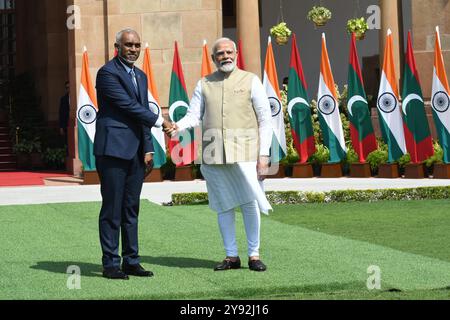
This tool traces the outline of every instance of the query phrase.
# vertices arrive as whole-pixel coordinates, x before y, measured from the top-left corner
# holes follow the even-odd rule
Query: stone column
[[[435,34],[435,27],[440,26],[441,46],[443,51],[444,59],[446,66],[447,75],[450,75],[450,6],[450,2],[446,0],[415,0],[411,2],[412,18],[412,27],[413,47],[418,71],[423,94],[426,104],[426,109],[433,138],[437,139],[436,131],[432,115],[431,102],[432,85],[434,58]]]
[[[67,161],[67,169],[76,176],[80,176],[82,172],[81,162],[78,155],[77,123],[76,116],[78,97],[82,65],[83,46],[87,46],[89,58],[90,75],[95,85],[96,74],[98,70],[107,60],[107,53],[105,50],[105,42],[108,36],[107,28],[105,30],[105,10],[104,1],[80,0],[67,0],[66,5],[75,5],[79,7],[81,11],[80,13],[81,25],[79,29],[68,29],[68,51],[70,91],[70,114],[68,134],[69,146],[69,155]]]
[[[401,5],[398,0],[380,0],[381,18],[380,43],[380,69],[382,68],[384,59],[384,54],[386,38],[388,29],[391,29],[393,37],[393,50],[395,69],[398,83],[402,76],[401,71],[403,69],[401,65],[401,52],[404,46],[400,44],[403,38],[401,33],[402,29],[400,25],[399,16],[399,6]],[[400,83],[398,88],[401,88]]]
[[[435,27],[440,26],[441,44],[446,65],[447,73],[450,74],[450,63],[448,62],[450,57],[450,2],[443,0],[416,0],[412,2],[412,28],[413,46],[418,70],[424,96],[427,100],[431,98],[431,89],[433,73],[435,37]]]
[[[237,37],[242,41],[243,51],[239,54],[243,54],[244,60],[246,64],[246,69],[251,72],[261,77],[261,63],[260,40],[259,15],[259,7],[258,0],[237,0]]]

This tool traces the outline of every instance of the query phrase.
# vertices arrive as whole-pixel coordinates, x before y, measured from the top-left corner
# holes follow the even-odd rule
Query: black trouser
[[[99,175],[101,183],[101,192],[103,201],[99,219],[99,229],[101,246],[103,254],[102,261],[104,268],[116,268],[120,267],[119,244],[119,236],[121,232],[122,244],[122,258],[124,264],[134,265],[140,263],[138,252],[138,220],[140,196],[144,179],[144,175],[145,169],[143,159],[137,155],[131,160],[127,160],[106,156],[96,156],[96,163],[97,171]]]

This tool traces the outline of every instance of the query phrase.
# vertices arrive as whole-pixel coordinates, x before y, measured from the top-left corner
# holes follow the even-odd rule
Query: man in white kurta
[[[266,266],[260,259],[259,251],[260,243],[260,211],[266,214],[272,209],[263,190],[263,175],[268,171],[272,131],[270,104],[261,81],[256,75],[240,70],[236,66],[237,51],[235,43],[228,38],[221,38],[214,44],[212,58],[219,70],[201,80],[197,84],[187,115],[174,126],[178,132],[201,125],[203,130],[202,147],[202,162],[201,171],[206,181],[210,208],[218,213],[218,221],[227,257],[213,270],[217,271],[240,268],[241,264],[238,252],[235,233],[235,208],[241,207],[247,237],[249,269],[255,271],[266,271]]]

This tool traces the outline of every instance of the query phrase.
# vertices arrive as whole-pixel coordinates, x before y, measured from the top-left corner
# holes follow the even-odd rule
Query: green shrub
[[[63,148],[48,148],[44,151],[43,156],[43,160],[45,163],[49,168],[60,169],[64,168],[65,164],[65,161],[67,153],[67,148],[65,147]]]
[[[348,149],[346,156],[346,158],[345,162],[348,164],[359,163],[359,157],[358,155],[351,145],[347,145],[347,149]]]
[[[443,150],[442,148],[437,141],[433,143],[434,152],[433,156],[430,157],[424,162],[427,167],[431,167],[432,166],[436,163],[442,163],[443,159]]]
[[[330,153],[328,148],[322,144],[318,144],[317,146],[316,144],[316,152],[310,157],[310,161],[309,162],[316,164],[321,164],[326,163],[328,162],[330,157]]]
[[[399,167],[400,168],[404,168],[407,164],[411,163],[411,157],[409,153],[404,154],[402,157],[400,157],[398,161]]]
[[[18,144],[17,142],[14,146],[14,151],[17,153],[25,153],[29,154],[35,152],[39,153],[40,151],[41,153],[41,142],[39,137],[35,137],[34,139],[30,140],[22,139]]]
[[[274,191],[266,193],[268,199],[271,204],[275,205],[315,203],[359,202],[358,201],[370,202],[391,200],[398,201],[423,200],[430,199],[446,199],[450,198],[450,186],[442,187],[426,187],[403,189],[362,190],[342,190],[326,192],[306,192],[292,191],[284,192]],[[190,193],[186,194],[172,194],[173,205],[187,205],[208,204],[208,198],[207,193]]]
[[[370,153],[367,157],[367,163],[369,163],[372,171],[377,173],[379,165],[387,163],[388,159],[388,151],[384,150],[383,149],[379,147],[378,149]]]
[[[185,194],[173,194],[172,197],[172,201],[174,205],[201,205],[208,204],[208,194],[206,193],[187,193]]]

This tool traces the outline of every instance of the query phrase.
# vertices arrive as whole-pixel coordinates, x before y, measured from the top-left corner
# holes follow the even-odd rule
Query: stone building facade
[[[162,106],[167,107],[170,77],[174,48],[174,40],[178,42],[189,96],[200,76],[202,47],[204,39],[211,45],[216,38],[226,35],[242,41],[244,45],[242,53],[248,70],[261,76],[261,66],[265,52],[268,30],[277,20],[279,0],[65,0],[15,0],[16,47],[15,73],[30,72],[34,75],[37,89],[41,97],[41,105],[50,125],[55,125],[58,115],[59,98],[64,92],[64,82],[70,79],[71,117],[69,135],[69,154],[68,169],[76,174],[80,174],[80,164],[77,158],[77,141],[75,123],[76,104],[81,70],[83,46],[87,47],[90,61],[91,75],[94,79],[97,71],[104,63],[113,57],[116,32],[129,26],[139,32],[143,43],[149,43],[153,65]],[[450,69],[450,2],[445,0],[361,0],[361,10],[358,14],[365,15],[364,6],[373,3],[381,8],[381,30],[374,31],[362,46],[370,46],[375,53],[365,72],[368,80],[379,72],[379,52],[383,52],[385,35],[388,28],[393,30],[395,42],[395,51],[399,79],[401,75],[404,45],[403,40],[408,28],[412,29],[415,52],[425,98],[430,99],[435,26],[440,25],[445,59]],[[303,48],[314,46],[315,29],[308,31],[303,23],[307,10],[313,5],[317,5],[317,1],[283,0],[285,16],[295,32],[301,32]],[[340,56],[336,54],[336,65],[347,67],[348,41],[336,40],[335,48],[329,48],[330,53],[341,51]],[[286,73],[289,62],[289,49],[287,45],[276,53],[281,72],[280,81]],[[343,0],[329,0],[322,3],[333,7],[342,18],[356,2],[352,0],[344,0],[349,2],[348,6],[339,5]],[[312,67],[320,49],[313,47],[310,60],[306,52],[306,60]],[[229,24],[230,17],[224,17],[224,7],[232,12],[233,23]],[[346,71],[338,71],[336,77],[346,78]],[[69,27],[76,17],[75,28]],[[142,65],[142,55],[137,65]],[[377,86],[375,78],[372,86]],[[308,77],[315,72],[308,72]],[[363,61],[368,57],[361,56]]]

